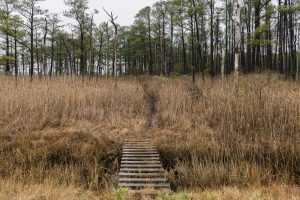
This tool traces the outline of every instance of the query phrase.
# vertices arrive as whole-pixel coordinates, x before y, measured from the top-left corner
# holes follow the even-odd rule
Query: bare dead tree
[[[105,8],[103,8],[103,9],[109,17],[110,19],[109,18],[110,23],[114,26],[114,55],[112,67],[112,75],[116,75],[117,73],[115,72],[117,72],[116,68],[117,64],[117,54],[118,38],[118,26],[115,22],[115,21],[118,17],[119,16],[114,17],[113,12],[110,13],[105,10]]]

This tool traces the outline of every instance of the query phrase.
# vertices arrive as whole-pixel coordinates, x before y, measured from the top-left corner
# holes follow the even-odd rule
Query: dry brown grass
[[[165,166],[171,169],[170,177],[174,187],[179,186],[188,187],[199,186],[203,188],[227,185],[237,185],[241,186],[256,185],[266,185],[272,182],[282,182],[290,184],[300,183],[300,92],[299,83],[290,83],[278,81],[276,77],[257,76],[253,75],[241,78],[238,95],[234,92],[231,78],[222,86],[221,82],[217,81],[213,84],[200,82],[196,83],[202,92],[202,96],[195,100],[191,94],[186,90],[182,83],[172,80],[164,81],[169,84],[161,84],[159,95],[160,102],[159,119],[163,129],[172,130],[167,134],[157,134],[162,135],[161,139],[157,139],[161,154],[164,158]],[[166,91],[176,91],[168,95]]]
[[[210,190],[212,189],[202,191],[194,190],[189,192],[167,195],[161,195],[155,198],[152,198],[147,195],[131,195],[127,193],[125,200],[149,200],[153,199],[160,200],[272,200],[276,199],[283,200],[296,200],[300,199],[300,191],[299,187],[294,187],[282,185],[273,185],[266,187],[241,189],[236,187],[225,187],[215,190]],[[43,184],[25,185],[7,181],[0,181],[0,199],[3,200],[84,200],[82,199],[91,200],[118,200],[116,193],[108,190],[100,191],[92,191],[77,187],[71,186],[59,186],[49,182]]]
[[[73,186],[58,186],[52,183],[39,184],[31,185],[25,185],[9,181],[0,181],[0,199],[3,200],[84,200],[82,199],[91,200],[109,200],[108,195],[110,194],[103,193],[99,193],[91,191],[86,190],[81,188],[77,188]]]
[[[294,187],[282,185],[272,185],[267,187],[253,188],[242,189],[235,187],[237,188],[227,187],[221,188],[217,190],[211,190],[199,191],[201,192],[194,191],[191,195],[193,199],[200,200],[272,200],[276,199],[281,200],[296,200],[300,199],[300,192],[299,187]]]
[[[173,188],[217,188],[225,186],[259,187],[276,183],[284,183],[289,185],[300,184],[300,87],[298,83],[280,81],[276,75],[250,75],[241,78],[238,94],[234,92],[231,77],[222,84],[219,80],[196,83],[197,88],[192,86],[187,78],[139,78],[99,79],[83,80],[79,78],[64,77],[36,80],[30,83],[28,78],[20,78],[16,86],[13,78],[0,76],[0,179],[20,184],[44,184],[49,182],[66,187],[78,187],[92,190],[111,186],[114,182],[122,142],[125,138],[145,135],[151,138],[158,146],[165,168],[169,170],[169,178]],[[154,120],[154,128],[150,130],[145,129],[146,116],[145,91],[157,97],[157,113]]]
[[[0,80],[0,95],[1,108],[0,125],[1,131],[8,133],[21,132],[29,132],[37,130],[43,130],[49,128],[66,126],[70,123],[77,123],[80,121],[88,121],[94,124],[106,122],[111,126],[118,126],[127,118],[131,119],[135,118],[139,115],[143,116],[143,92],[142,88],[136,81],[104,79],[98,80],[96,79],[83,81],[79,78],[60,77],[51,79],[37,80],[32,83],[26,78],[19,79],[17,87],[13,78],[7,77],[1,77]]]
[[[0,95],[0,178],[28,184],[37,183],[41,184],[48,180],[61,185],[77,185],[91,189],[97,189],[110,186],[116,183],[115,176],[121,151],[121,134],[126,134],[140,125],[140,116],[144,116],[143,91],[142,87],[134,81],[105,79],[99,80],[87,80],[83,81],[79,78],[60,78],[37,80],[32,83],[26,78],[20,78],[16,87],[13,77],[0,77]]]

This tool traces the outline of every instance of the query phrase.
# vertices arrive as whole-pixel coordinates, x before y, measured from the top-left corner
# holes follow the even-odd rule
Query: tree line
[[[117,23],[118,19],[115,13],[110,12],[102,8],[98,9],[107,14],[107,18],[100,22],[94,21],[94,16],[98,14],[98,10],[91,11],[88,6],[88,0],[65,0],[66,9],[62,15],[75,20],[75,24],[64,24],[59,14],[52,14],[40,8],[39,3],[43,0],[0,0],[0,40],[1,44],[0,57],[0,68],[5,74],[18,75],[42,76],[49,75],[115,76],[145,74],[156,75],[185,74],[199,74],[203,79],[207,74],[212,77],[228,75],[235,71],[242,73],[253,73],[268,70],[276,71],[283,74],[287,78],[297,80],[299,75],[300,51],[300,0],[244,0],[172,0],[158,1],[154,5],[143,8],[136,14],[134,23],[130,26],[122,26]]]

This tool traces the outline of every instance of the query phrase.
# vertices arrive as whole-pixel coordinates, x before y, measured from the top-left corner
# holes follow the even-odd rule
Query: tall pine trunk
[[[239,63],[240,59],[241,43],[241,6],[241,0],[236,0],[236,21],[235,26],[236,30],[235,39],[235,55],[234,70],[235,88],[235,90],[238,90],[238,86],[239,70],[240,66]]]

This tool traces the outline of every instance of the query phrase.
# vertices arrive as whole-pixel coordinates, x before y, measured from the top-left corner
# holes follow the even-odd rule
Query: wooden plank
[[[155,159],[159,160],[159,156],[133,156],[135,157],[129,156],[124,156],[123,155],[122,160],[127,159],[135,159],[133,158],[140,159],[151,159],[149,160],[153,159],[157,160]]]
[[[163,169],[160,165],[159,167],[122,167],[121,166],[120,171],[132,170],[133,171],[140,172],[141,169],[145,169],[150,170],[150,169],[154,171],[163,171]]]
[[[139,167],[144,168],[148,168],[146,167],[151,168],[160,168],[162,167],[161,164],[125,164],[121,165],[121,168],[130,168],[128,167],[137,168]]]
[[[154,184],[152,183],[119,183],[119,187],[125,187],[140,188],[145,188],[149,187],[154,188],[168,188],[171,186],[167,183]]]
[[[161,168],[156,169],[150,168],[124,168],[120,169],[120,172],[163,172],[165,171]]]
[[[145,190],[131,189],[130,192],[132,194],[140,194],[145,195],[154,196],[154,197],[161,194],[170,194],[171,192],[171,190],[167,188],[158,188],[151,190],[147,189]]]
[[[157,154],[157,152],[155,151],[123,151],[123,155],[126,154]]]
[[[123,147],[129,146],[132,147],[154,147],[154,145],[149,143],[149,144],[144,143],[143,145],[142,143],[138,144],[128,143],[129,144],[124,144]]]
[[[126,157],[146,157],[144,158],[149,157],[159,157],[159,154],[125,154],[124,152],[123,156]]]
[[[124,145],[129,144],[152,144],[149,142],[125,142],[123,143]]]
[[[152,183],[156,182],[161,183],[167,183],[167,180],[164,178],[120,178],[119,181],[122,182],[151,182],[149,183],[153,182]]]
[[[156,149],[154,148],[146,148],[142,149],[138,148],[124,148],[123,151],[156,151]]]
[[[158,152],[154,149],[149,148],[147,149],[123,149],[122,152]]]
[[[146,157],[148,158],[142,157],[122,157],[122,162],[123,160],[126,161],[144,161],[155,160],[159,160],[159,157]]]
[[[119,175],[121,177],[160,177],[164,176],[164,173],[141,173],[125,172],[120,172]]]
[[[151,144],[148,144],[144,143],[146,144],[138,143],[140,144],[136,144],[130,143],[132,144],[125,144],[122,146],[127,147],[129,146],[130,148],[131,146],[136,147],[144,147],[153,146],[151,147],[155,146]]]
[[[121,161],[121,165],[124,164],[161,164],[160,161],[156,160],[150,161],[152,160],[148,161]]]
[[[135,150],[139,149],[137,150],[146,149],[151,149],[156,150],[155,146],[151,145],[143,146],[129,145],[124,145],[123,148],[123,150],[127,149],[131,149]]]
[[[147,150],[152,149],[150,150],[155,150],[155,147],[153,146],[124,146],[124,150],[130,149],[131,150]]]
[[[149,148],[143,149],[139,148],[135,149],[136,148],[129,148],[125,149],[127,148],[123,148],[122,152],[127,152],[125,151],[134,152],[143,152],[141,151],[149,152],[150,151],[157,152],[156,149],[152,148],[153,149]]]
[[[127,143],[123,143],[123,145],[153,145],[149,142],[125,142]]]

